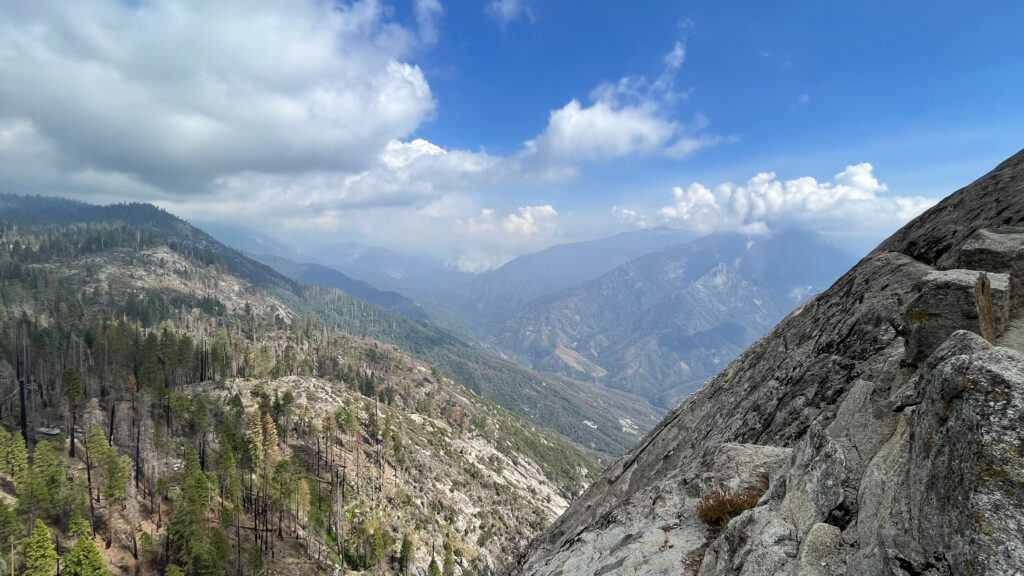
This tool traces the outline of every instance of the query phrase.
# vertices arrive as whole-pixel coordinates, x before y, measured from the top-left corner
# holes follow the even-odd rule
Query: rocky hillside
[[[331,328],[391,344],[435,366],[463,386],[539,426],[552,429],[591,450],[614,458],[622,454],[641,437],[637,432],[651,429],[662,412],[641,398],[594,383],[574,381],[561,375],[536,372],[494,355],[477,344],[434,324],[418,321],[329,286],[323,287],[299,282],[215,240],[212,236],[167,212],[148,204],[124,204],[97,206],[64,199],[0,194],[0,221],[15,226],[74,226],[117,223],[137,233],[136,244],[153,238],[180,253],[208,265],[216,264],[224,271],[261,289],[301,316],[314,316]],[[373,260],[373,253],[361,253],[359,261]]]
[[[738,234],[713,234],[636,258],[591,281],[530,303],[493,333],[490,341],[500,348],[511,351],[536,368],[586,380],[593,380],[646,398],[654,404],[668,409],[721,369],[807,297],[826,288],[854,262],[816,233],[791,229],[771,236],[749,236]]]
[[[24,535],[23,523],[43,518],[65,553],[83,521],[108,540],[104,558],[114,573],[161,573],[172,562],[191,574],[307,570],[426,571],[431,559],[451,565],[453,573],[487,573],[505,562],[563,510],[600,469],[594,456],[554,432],[539,428],[471,392],[437,368],[387,343],[333,329],[236,274],[221,259],[202,260],[190,248],[120,222],[81,222],[62,225],[0,225],[0,479],[0,511],[0,528]],[[38,478],[46,478],[46,494],[34,491]],[[28,552],[18,549],[14,554],[21,565]],[[27,439],[18,452],[11,439]]]
[[[626,456],[608,469],[569,510],[510,567],[511,574],[566,575],[698,574],[703,575],[876,575],[1015,574],[1024,566],[1024,466],[1020,420],[1024,403],[1024,307],[1021,303],[1024,256],[1024,155],[1022,151],[977,181],[955,193],[895,234],[828,289],[795,311],[700,390],[677,407]]]

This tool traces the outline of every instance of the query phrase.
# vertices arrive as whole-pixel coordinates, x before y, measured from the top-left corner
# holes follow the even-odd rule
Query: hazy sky
[[[288,1],[83,0],[69,1],[5,0],[0,6],[0,190],[71,196],[89,201],[149,200],[193,221],[247,226],[295,244],[351,240],[435,254],[468,270],[485,268],[550,244],[654,226],[759,232],[796,224],[813,227],[850,246],[864,247],[1024,146],[1024,34],[1024,2],[959,2],[701,2],[508,0]]]

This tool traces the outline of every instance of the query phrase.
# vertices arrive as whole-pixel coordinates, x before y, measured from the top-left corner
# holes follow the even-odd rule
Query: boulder
[[[907,308],[904,318],[904,328],[906,335],[906,361],[916,364],[929,356],[955,331],[965,329],[981,335],[982,331],[979,321],[979,310],[975,295],[980,273],[975,270],[954,269],[935,271],[925,276],[914,289],[916,295]],[[1008,274],[992,273],[987,275],[991,289],[996,335],[1003,335],[1009,320],[1009,307],[1010,279]]]
[[[1019,310],[1024,304],[1024,228],[1018,227],[981,228],[970,236],[957,255],[957,267],[997,273],[1007,273],[1011,275],[1011,300],[1013,310]]]
[[[994,273],[1010,273],[1024,258],[1024,228],[1016,227],[1003,227],[991,229],[987,228],[979,229],[973,233],[959,250],[956,257],[957,267]]]

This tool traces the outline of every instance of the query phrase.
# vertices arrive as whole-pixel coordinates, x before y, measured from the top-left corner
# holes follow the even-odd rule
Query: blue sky
[[[652,180],[675,181],[680,174],[702,179],[744,179],[764,169],[826,177],[852,162],[869,161],[901,190],[933,195],[972,178],[1024,145],[1018,136],[1024,123],[1024,42],[1016,28],[1024,17],[1024,5],[1018,2],[971,3],[941,2],[928,4],[880,2],[837,3],[825,2],[586,2],[530,2],[531,19],[525,16],[496,32],[475,2],[449,6],[441,42],[423,64],[439,100],[437,121],[424,124],[416,134],[444,145],[510,153],[543,128],[549,110],[573,97],[583,99],[597,83],[635,74],[657,74],[663,54],[683,36],[688,54],[677,81],[680,89],[693,91],[675,110],[681,120],[702,113],[715,131],[740,137],[738,141],[681,164],[660,159],[642,166]],[[621,167],[594,168],[595,182],[617,177]],[[616,181],[628,187],[635,174]]]
[[[200,223],[215,221],[247,226],[297,245],[352,240],[432,254],[468,270],[483,269],[547,245],[659,225],[762,233],[793,225],[815,227],[853,250],[864,250],[936,200],[969,182],[1024,145],[1024,41],[1018,30],[1024,11],[1021,2],[952,3],[694,2],[359,0],[353,2],[226,0],[213,6],[190,0],[35,2],[17,0],[0,9],[0,97],[0,188],[8,191],[72,196],[95,202],[149,200]]]

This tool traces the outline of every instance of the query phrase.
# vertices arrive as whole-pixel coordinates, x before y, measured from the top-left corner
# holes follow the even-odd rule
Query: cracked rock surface
[[[702,388],[671,411],[632,451],[613,465],[507,569],[513,575],[622,575],[645,574],[756,575],[941,575],[1024,574],[1024,354],[1024,150],[977,181],[950,196],[889,238],[832,286],[803,305]],[[747,489],[765,490],[758,504],[720,527],[709,526],[696,515],[696,502],[711,491]],[[983,339],[974,286],[983,271],[991,284],[996,341]]]

